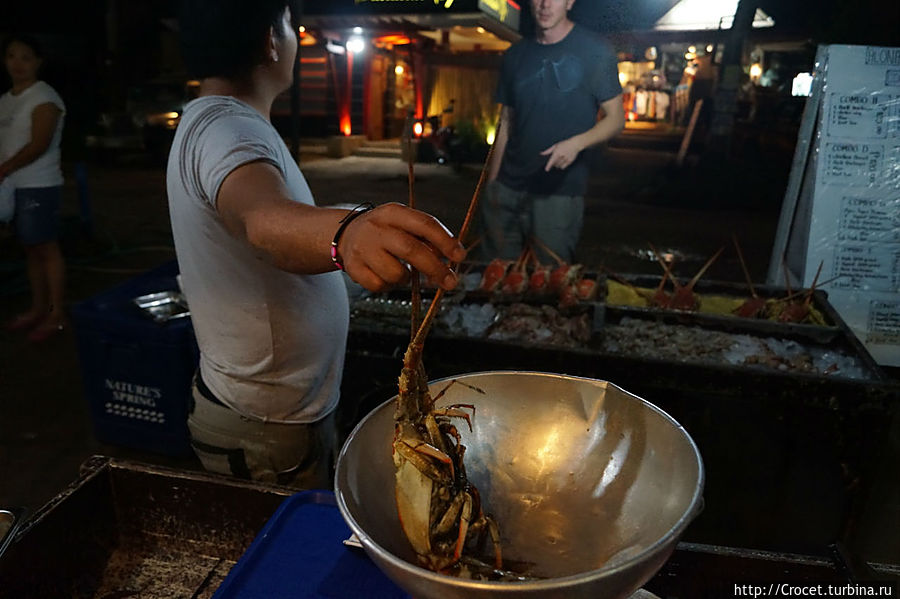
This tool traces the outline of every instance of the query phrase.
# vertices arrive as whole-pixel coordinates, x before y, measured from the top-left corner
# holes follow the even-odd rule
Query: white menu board
[[[805,260],[798,269],[804,286],[810,286],[821,263],[823,268],[819,281],[834,280],[823,287],[828,293],[830,302],[879,364],[900,367],[900,48],[828,45],[824,68],[816,76],[824,76],[816,137],[813,143],[815,176],[812,183],[809,228]]]

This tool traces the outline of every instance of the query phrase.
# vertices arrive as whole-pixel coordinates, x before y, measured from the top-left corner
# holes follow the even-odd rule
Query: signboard
[[[519,31],[521,11],[520,5],[512,0],[478,0],[478,7],[481,11],[491,16],[515,31]]]
[[[833,280],[823,288],[828,292],[829,301],[880,365],[900,366],[900,48],[834,45],[820,48],[813,90],[804,119],[812,120],[812,128],[798,140],[798,149],[807,144],[809,160],[796,161],[790,178],[800,187],[796,202],[786,196],[768,283],[777,284],[778,262],[784,252],[789,273],[808,288],[821,264],[820,281]],[[792,236],[784,229],[790,225]]]
[[[304,0],[304,12],[308,14],[325,15],[338,15],[425,14],[438,15],[443,14],[484,13],[515,31],[519,30],[521,10],[520,4],[515,0],[340,0]]]
[[[478,12],[478,0],[304,0],[304,13],[311,14],[348,15],[381,14],[429,14]]]

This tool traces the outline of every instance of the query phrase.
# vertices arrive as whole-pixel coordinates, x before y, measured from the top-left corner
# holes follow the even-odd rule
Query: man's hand
[[[576,136],[558,142],[542,152],[541,156],[550,156],[545,167],[545,172],[549,172],[553,168],[557,168],[563,170],[569,167],[577,158],[583,148]]]
[[[601,103],[598,113],[598,120],[591,129],[557,143],[540,154],[550,156],[544,170],[548,172],[553,168],[566,169],[576,160],[580,152],[610,139],[621,132],[624,127],[624,111],[621,94],[620,94]]]
[[[409,266],[414,267],[432,283],[450,291],[457,285],[457,279],[443,259],[460,263],[465,257],[465,251],[462,246],[438,220],[427,214],[399,204],[386,204],[378,207],[356,218],[347,226],[338,243],[338,251],[348,275],[365,288],[377,292],[407,281],[409,277]]]

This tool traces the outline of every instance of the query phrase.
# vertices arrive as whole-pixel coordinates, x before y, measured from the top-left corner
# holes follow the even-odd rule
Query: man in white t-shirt
[[[44,340],[63,329],[65,322],[63,307],[65,269],[63,257],[57,240],[63,180],[60,149],[65,109],[63,101],[52,87],[37,77],[43,61],[38,41],[28,36],[13,36],[4,41],[3,47],[4,63],[12,81],[12,88],[0,97],[0,181],[10,181],[14,189],[14,207],[13,220],[17,236],[25,248],[32,299],[30,308],[6,324],[6,329],[29,331],[28,340],[35,342]]]
[[[444,260],[461,260],[466,252],[432,216],[395,204],[351,211],[316,207],[304,177],[269,118],[273,100],[290,85],[298,45],[287,0],[186,0],[182,6],[181,29],[184,58],[193,75],[200,80],[200,97],[187,105],[176,133],[168,163],[167,184],[171,219],[178,260],[201,355],[188,424],[195,451],[207,469],[253,479],[310,488],[330,488],[335,439],[334,412],[338,402],[349,317],[348,298],[340,269],[365,288],[378,291],[407,279],[409,263],[434,282],[449,289],[457,282]]]

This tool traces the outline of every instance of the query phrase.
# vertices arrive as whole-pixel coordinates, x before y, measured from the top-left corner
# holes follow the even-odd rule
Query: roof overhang
[[[739,0],[682,0],[655,23],[653,29],[659,31],[688,31],[727,30],[731,28]],[[765,28],[775,26],[775,21],[761,9],[757,9],[754,17],[753,28]]]
[[[318,29],[341,37],[357,26],[375,32],[386,33],[401,32],[408,33],[425,30],[451,29],[455,27],[481,27],[503,40],[514,42],[522,37],[519,33],[483,12],[468,12],[466,13],[420,14],[319,15],[304,14],[302,21],[304,26]]]

